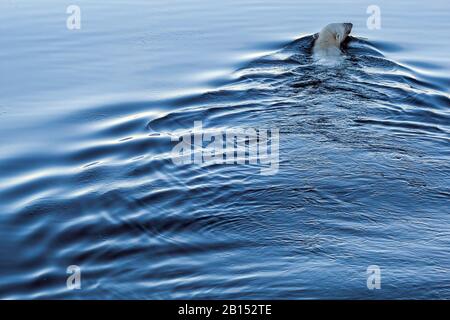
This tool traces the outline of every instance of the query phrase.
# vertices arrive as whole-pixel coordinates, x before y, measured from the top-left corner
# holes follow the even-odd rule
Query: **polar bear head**
[[[314,52],[317,52],[321,50],[325,50],[326,51],[340,49],[342,44],[350,33],[353,27],[352,23],[331,23],[322,29],[318,35],[316,36],[316,40],[314,46]]]

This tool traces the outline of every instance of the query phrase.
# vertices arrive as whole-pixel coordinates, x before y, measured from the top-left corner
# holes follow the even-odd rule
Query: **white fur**
[[[317,36],[313,48],[313,53],[316,58],[321,59],[334,58],[340,56],[341,52],[341,46],[342,44],[350,33],[352,28],[352,23],[332,23],[323,28]]]

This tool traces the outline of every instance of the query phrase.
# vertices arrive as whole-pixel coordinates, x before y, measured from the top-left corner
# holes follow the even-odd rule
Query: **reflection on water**
[[[0,233],[0,298],[11,298],[450,298],[448,283],[450,234],[449,211],[449,62],[443,60],[449,44],[435,42],[448,31],[447,2],[436,1],[432,8],[424,4],[411,4],[405,18],[401,6],[382,2],[383,28],[377,33],[365,30],[365,6],[347,1],[333,15],[326,0],[303,5],[295,1],[269,2],[251,1],[220,4],[197,0],[172,3],[135,1],[130,5],[80,2],[85,21],[76,35],[58,27],[65,22],[65,5],[45,0],[41,6],[19,2],[1,11],[7,22],[1,36],[3,68],[1,104]],[[262,175],[259,167],[251,164],[177,165],[172,161],[173,137],[193,129],[195,121],[202,121],[204,132],[219,132],[228,128],[280,128],[279,169],[276,175]],[[354,22],[354,32],[342,62],[332,67],[315,63],[310,55],[311,35],[330,20]],[[382,271],[381,290],[369,291],[366,285],[366,268],[378,264]],[[71,265],[81,266],[81,290],[66,290],[66,268]],[[416,37],[426,32],[408,20],[419,13],[428,20],[437,38]],[[34,30],[23,18],[32,13],[37,16]],[[310,12],[330,12],[330,17],[310,18]],[[116,21],[129,21],[125,26],[106,23]],[[286,37],[301,32],[305,34],[286,41]]]

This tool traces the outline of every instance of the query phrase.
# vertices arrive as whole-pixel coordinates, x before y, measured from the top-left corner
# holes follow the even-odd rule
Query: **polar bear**
[[[341,47],[343,43],[352,30],[353,24],[351,23],[331,23],[322,29],[318,34],[314,35],[315,41],[313,47],[313,53],[316,57],[321,58],[336,56],[340,55],[341,51]]]

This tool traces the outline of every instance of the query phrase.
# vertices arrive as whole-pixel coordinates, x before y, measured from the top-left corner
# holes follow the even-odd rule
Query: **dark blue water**
[[[381,2],[384,21],[380,32],[365,30],[366,4],[344,2],[338,9],[325,0],[304,5],[295,1],[214,3],[210,1],[149,1],[134,1],[130,5],[80,2],[84,18],[82,29],[74,33],[65,29],[65,8],[70,4],[45,1],[40,5],[13,1],[2,4],[1,52],[0,139],[0,297],[10,299],[64,298],[115,299],[245,298],[249,299],[362,298],[450,298],[450,128],[448,2],[434,1],[432,6],[416,2],[407,7]],[[191,131],[195,121],[202,121],[204,132],[219,132],[226,128],[279,128],[279,172],[263,176],[257,164],[176,165],[172,159],[173,138]],[[330,66],[315,62],[310,53],[312,34],[327,22],[352,21],[356,27],[341,61]],[[66,268],[72,264],[81,267],[81,290],[68,290]],[[381,290],[368,290],[366,268],[372,264],[381,267]],[[427,24],[417,22],[420,16]]]

